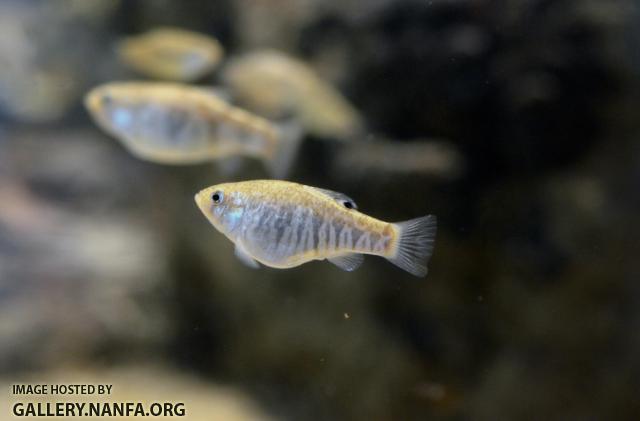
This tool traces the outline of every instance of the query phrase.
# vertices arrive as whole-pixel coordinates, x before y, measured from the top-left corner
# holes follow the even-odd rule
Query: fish
[[[369,177],[373,175],[386,176],[392,175],[415,174],[432,176],[447,179],[454,179],[460,176],[464,168],[464,162],[461,154],[452,143],[439,139],[415,139],[404,141],[381,138],[372,138],[365,141],[346,144],[336,152],[336,157],[333,161],[334,170],[354,178]]]
[[[121,61],[131,68],[144,75],[155,79],[184,82],[191,82],[199,79],[211,73],[222,60],[224,53],[223,48],[217,39],[204,34],[177,28],[167,27],[160,27],[140,35],[127,37],[118,43],[117,53]]]
[[[300,120],[303,127],[307,132],[320,137],[341,140],[351,140],[360,136],[362,131],[362,118],[356,108],[334,87],[322,78],[306,63],[282,52],[267,49],[253,52],[231,59],[221,72],[224,84],[230,88],[236,100],[244,106],[261,115],[272,118],[292,114]]]
[[[276,125],[265,119],[229,104],[208,89],[171,82],[111,82],[94,88],[85,95],[85,106],[98,126],[117,139],[135,156],[141,159],[161,164],[176,165],[194,164],[240,156],[254,157],[262,160],[275,177],[281,177],[286,173],[295,155],[300,138],[300,130],[294,124]]]
[[[345,194],[329,190],[281,180],[254,180],[213,185],[198,192],[195,196],[197,206],[212,225],[235,244],[235,255],[248,266],[256,268],[262,264],[269,267],[282,269],[295,267],[313,260],[327,260],[345,271],[353,271],[361,265],[366,254],[380,256],[415,276],[424,277],[428,273],[427,264],[433,252],[438,220],[434,214],[406,221],[394,223],[385,222],[360,212],[355,202]]]

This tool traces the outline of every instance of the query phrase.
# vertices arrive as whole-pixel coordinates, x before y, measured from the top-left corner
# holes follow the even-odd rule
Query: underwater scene
[[[627,0],[0,0],[0,419],[180,419],[210,421],[441,420],[640,420],[640,2]]]

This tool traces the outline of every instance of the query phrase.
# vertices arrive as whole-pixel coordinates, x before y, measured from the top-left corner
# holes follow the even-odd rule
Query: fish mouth
[[[205,190],[201,190],[194,195],[194,200],[199,209],[202,211],[204,210],[203,207],[204,202],[203,204]]]
[[[98,114],[102,103],[104,102],[105,93],[103,88],[99,86],[92,89],[85,95],[84,99],[84,103],[85,107],[91,114],[96,115]]]
[[[85,108],[92,112],[97,109],[98,97],[98,93],[94,90],[92,90],[86,94],[84,98],[84,102]]]
[[[210,210],[209,205],[210,207],[209,194],[210,196],[211,187],[203,189],[198,192],[194,195],[194,200],[196,204],[203,214],[208,217],[208,213]]]

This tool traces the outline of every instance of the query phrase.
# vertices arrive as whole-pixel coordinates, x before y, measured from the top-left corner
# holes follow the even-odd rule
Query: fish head
[[[137,105],[130,94],[131,92],[127,84],[106,84],[94,88],[86,94],[84,101],[85,106],[95,121],[105,130],[113,134],[118,134],[130,132],[136,120],[134,113]]]
[[[215,228],[231,239],[234,240],[241,226],[246,204],[243,195],[238,190],[234,189],[232,183],[225,183],[216,185],[203,189],[195,195],[195,200],[198,207]]]

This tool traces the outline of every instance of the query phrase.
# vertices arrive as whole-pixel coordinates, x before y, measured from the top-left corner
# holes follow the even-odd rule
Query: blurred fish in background
[[[341,93],[317,75],[312,68],[303,62],[278,51],[264,50],[246,54],[230,60],[223,70],[223,82],[228,85],[233,96],[239,103],[259,114],[271,118],[279,118],[289,115],[297,117],[306,131],[319,137],[341,140],[352,140],[355,136],[362,135],[361,118],[358,112]]]
[[[372,137],[360,142],[354,142],[339,149],[332,161],[333,170],[348,177],[360,180],[372,177],[387,177],[401,174],[430,176],[453,180],[461,176],[464,170],[464,160],[460,153],[451,142],[433,139],[417,139],[402,141]]]
[[[228,104],[211,92],[197,87],[173,83],[131,82],[114,82],[93,88],[85,97],[85,106],[99,126],[104,130],[120,140],[133,155],[153,162],[165,164],[193,164],[239,156],[247,156],[262,159],[274,174],[281,176],[285,174],[299,142],[299,129],[286,127],[279,128],[264,119]]]
[[[119,42],[117,49],[120,59],[129,66],[143,75],[156,79],[186,82],[198,80],[211,73],[221,61],[224,53],[221,45],[215,38],[199,33],[178,28],[160,27],[139,35],[125,38]]]
[[[640,272],[637,265],[640,170],[638,7],[632,0],[377,1],[127,0],[3,0],[0,4],[0,386],[22,382],[113,382],[119,400],[186,399],[188,419],[288,420],[637,419],[640,370]],[[232,176],[217,169],[232,160],[219,158],[216,165],[158,165],[125,153],[92,119],[83,106],[83,96],[96,86],[133,78],[131,66],[117,54],[120,43],[169,27],[218,40],[224,56],[202,75],[180,80],[218,102],[223,89],[228,106],[246,109],[273,125],[291,122],[303,137],[286,179],[349,194],[366,213],[400,221],[431,213],[438,215],[438,245],[425,280],[419,280],[377,258],[353,272],[344,272],[316,261],[287,270],[252,270],[231,257],[234,245],[213,231],[192,198],[204,186],[266,177],[262,163],[248,159]],[[164,134],[163,125],[199,114],[191,111],[144,126]],[[249,75],[240,82],[232,77],[240,68]],[[3,409],[15,397],[3,395]],[[169,108],[186,109],[177,99]]]

